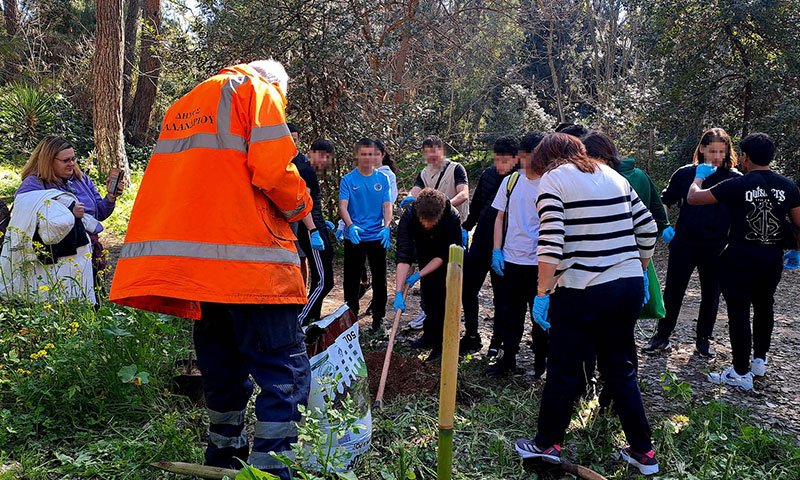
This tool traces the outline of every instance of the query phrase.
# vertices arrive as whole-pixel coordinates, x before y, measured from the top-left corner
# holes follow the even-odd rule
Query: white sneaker
[[[417,317],[409,322],[409,327],[413,329],[419,330],[423,328],[424,322],[426,315],[424,311],[422,311]]]
[[[711,383],[718,384],[724,384],[738,387],[744,390],[752,390],[753,386],[753,373],[749,372],[744,375],[738,375],[732,367],[729,367],[721,373],[712,373],[708,374],[708,379]]]
[[[761,377],[765,376],[767,368],[768,360],[759,358],[754,358],[751,364],[751,370],[752,374],[756,376]]]

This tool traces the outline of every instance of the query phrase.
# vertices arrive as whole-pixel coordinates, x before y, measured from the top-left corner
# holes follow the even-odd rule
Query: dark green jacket
[[[667,215],[661,200],[660,195],[653,182],[647,174],[642,170],[635,167],[635,159],[631,158],[624,158],[616,170],[627,179],[642,201],[645,206],[649,209],[656,223],[660,232],[670,225]]]

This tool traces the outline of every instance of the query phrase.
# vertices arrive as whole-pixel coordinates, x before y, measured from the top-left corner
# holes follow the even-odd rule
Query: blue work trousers
[[[194,324],[194,342],[210,420],[208,444],[204,460],[207,465],[236,469],[241,468],[238,458],[261,470],[277,475],[283,480],[291,480],[289,469],[268,454],[272,451],[292,457],[291,444],[297,442],[297,425],[301,418],[297,405],[307,403],[310,387],[310,366],[298,317],[299,305],[241,305],[202,303],[202,318]],[[248,401],[254,390],[253,381],[261,388],[255,402],[256,414],[255,436],[251,452],[245,426],[245,413]]]

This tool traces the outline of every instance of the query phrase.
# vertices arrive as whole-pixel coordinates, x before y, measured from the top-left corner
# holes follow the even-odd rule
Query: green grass
[[[19,167],[5,163],[0,163],[0,198],[12,197],[16,191],[20,183],[19,172]]]
[[[651,416],[655,447],[663,471],[655,478],[686,479],[800,479],[800,450],[792,438],[755,427],[745,412],[718,401],[698,406],[684,401],[687,385],[672,377],[666,377],[664,394],[674,399],[676,413],[662,418]],[[483,377],[481,362],[469,362],[461,368],[459,378],[460,405],[457,411],[454,438],[455,479],[499,479],[560,478],[558,469],[536,462],[522,462],[512,448],[514,440],[520,437],[532,437],[535,433],[542,385],[516,380],[505,385]],[[366,458],[361,473],[363,478],[380,478],[381,470],[392,467],[388,459],[410,458],[418,478],[436,478],[437,399],[427,396],[414,395],[388,403],[383,410],[376,412],[373,447]],[[625,442],[617,418],[599,414],[595,399],[578,405],[564,445],[564,456],[610,478],[638,478],[638,474],[613,458],[614,454]]]

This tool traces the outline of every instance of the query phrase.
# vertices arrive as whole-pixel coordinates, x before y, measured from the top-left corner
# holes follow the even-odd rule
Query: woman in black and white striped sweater
[[[621,451],[621,457],[645,474],[657,473],[658,466],[652,447],[650,430],[637,384],[634,335],[634,327],[647,293],[646,268],[653,253],[657,232],[656,223],[626,179],[604,163],[590,159],[579,139],[556,133],[546,136],[534,153],[534,162],[547,171],[541,179],[537,204],[540,220],[538,251],[539,265],[538,295],[534,300],[533,318],[543,329],[550,329],[550,356],[547,367],[547,376],[540,407],[537,436],[533,440],[519,439],[515,447],[523,458],[540,458],[552,462],[560,462],[560,445],[569,424],[574,402],[579,394],[584,362],[597,356],[598,367],[611,393],[615,408],[630,446]]]

